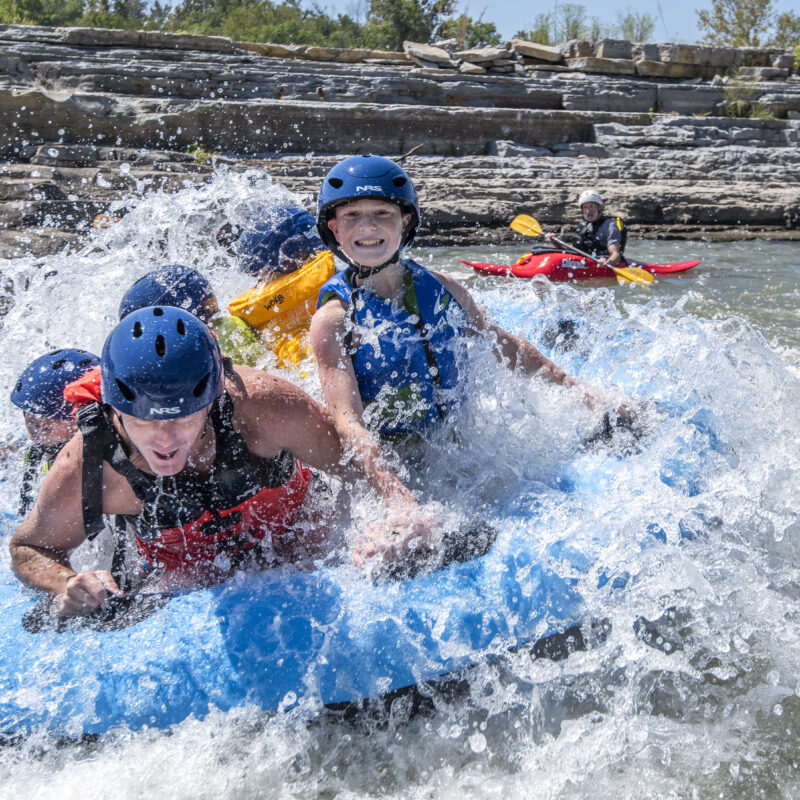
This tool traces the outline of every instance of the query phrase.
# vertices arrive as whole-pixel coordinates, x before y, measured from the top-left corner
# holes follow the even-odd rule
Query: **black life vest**
[[[216,439],[216,459],[209,473],[201,475],[179,473],[174,476],[157,476],[144,472],[133,465],[126,445],[111,421],[109,409],[97,403],[87,404],[76,413],[83,438],[83,516],[87,538],[93,538],[102,528],[102,465],[104,460],[128,482],[143,508],[139,515],[126,515],[125,519],[136,537],[140,552],[150,565],[166,569],[181,569],[214,560],[223,553],[235,565],[266,536],[279,536],[294,519],[308,488],[311,473],[288,451],[282,451],[273,458],[262,458],[252,454],[233,424],[234,403],[226,392],[213,405],[209,417]]]
[[[621,235],[620,252],[624,254],[627,237],[627,229],[621,217],[612,217],[604,215],[592,222],[583,221],[578,227],[576,233],[576,247],[590,254],[598,256],[608,256],[608,237],[599,234],[605,222],[610,221],[619,228]]]

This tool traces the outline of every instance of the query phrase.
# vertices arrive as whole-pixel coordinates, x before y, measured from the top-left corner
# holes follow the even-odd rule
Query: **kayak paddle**
[[[540,236],[543,232],[540,224],[536,219],[528,215],[520,214],[513,219],[510,223],[510,227],[514,230],[524,235],[533,237]]]
[[[652,274],[638,267],[618,267],[606,264],[615,273],[620,284],[625,281],[641,285],[645,285],[655,282]],[[543,233],[540,223],[534,218],[528,215],[522,214],[515,217],[511,222],[510,227],[521,234],[534,237],[539,236]],[[596,260],[590,255],[564,242],[556,237],[552,237],[552,241],[564,249],[589,259]]]

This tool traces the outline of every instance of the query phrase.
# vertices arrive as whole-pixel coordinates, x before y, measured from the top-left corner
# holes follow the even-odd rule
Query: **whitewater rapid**
[[[415,249],[411,257],[462,278],[499,324],[530,339],[569,372],[598,387],[613,387],[639,405],[642,436],[585,446],[598,422],[573,393],[514,376],[476,345],[462,416],[429,445],[426,490],[449,513],[505,514],[548,564],[576,583],[588,618],[609,620],[606,642],[558,663],[533,659],[523,650],[479,664],[467,677],[467,690],[456,697],[434,697],[434,710],[410,718],[400,703],[389,718],[348,721],[302,706],[273,715],[248,706],[188,719],[165,731],[116,729],[94,742],[59,744],[42,732],[0,752],[0,790],[5,797],[58,798],[343,798],[792,797],[800,791],[796,742],[800,711],[799,550],[800,448],[799,337],[796,329],[800,246],[789,243],[696,244],[631,241],[628,251],[642,260],[704,259],[697,271],[659,280],[650,292],[608,284],[577,286],[480,278],[466,273],[456,257],[511,262],[524,248]],[[77,346],[99,353],[124,291],[136,278],[159,264],[186,263],[206,273],[223,305],[250,285],[214,238],[222,222],[248,223],[260,209],[295,198],[261,172],[221,172],[206,186],[119,200],[128,212],[108,229],[91,231],[84,247],[72,253],[0,262],[3,278],[13,283],[13,302],[1,329],[0,393],[7,397],[21,368],[50,347]],[[9,452],[2,468],[4,543],[13,527],[20,470],[17,456]],[[7,448],[24,444],[20,413],[9,404],[0,420],[0,439]],[[289,376],[318,399],[321,395],[316,376]],[[7,579],[8,553],[3,545],[0,566]]]

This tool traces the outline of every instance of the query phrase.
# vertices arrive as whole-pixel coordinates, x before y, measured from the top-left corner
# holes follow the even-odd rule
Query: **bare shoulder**
[[[254,410],[258,413],[268,413],[273,406],[279,408],[285,404],[305,399],[311,399],[303,390],[286,380],[268,372],[241,365],[235,365],[233,376],[226,381],[226,388],[234,403],[237,415]]]
[[[282,378],[249,367],[236,365],[234,377],[227,380],[226,387],[234,402],[234,425],[254,453],[263,456],[274,455],[277,451],[286,447],[295,451],[292,443],[297,431],[324,415],[321,405],[300,388]]]

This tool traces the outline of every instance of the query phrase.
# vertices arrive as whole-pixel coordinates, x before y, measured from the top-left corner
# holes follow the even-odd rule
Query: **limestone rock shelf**
[[[638,235],[714,237],[752,235],[800,237],[800,120],[800,83],[790,58],[780,51],[635,44],[613,40],[568,43],[556,49],[514,41],[505,47],[437,53],[408,47],[400,54],[240,43],[219,37],[186,36],[145,32],[0,25],[0,256],[41,253],[79,241],[83,231],[112,201],[156,188],[175,190],[189,181],[207,181],[213,167],[187,152],[199,147],[232,169],[262,167],[294,190],[313,196],[324,171],[340,156],[363,151],[398,156],[414,148],[407,165],[420,189],[425,216],[421,239],[430,243],[512,241],[506,221],[523,210],[550,224],[576,220],[575,196],[588,185],[600,187]],[[724,116],[732,85],[749,102],[781,119],[740,119]]]

